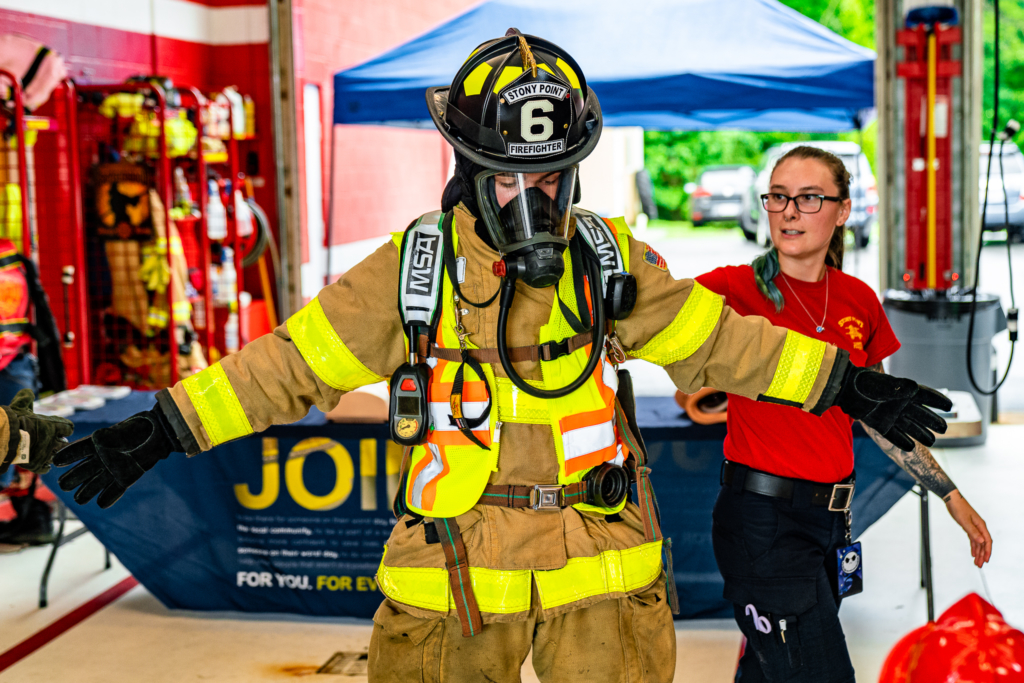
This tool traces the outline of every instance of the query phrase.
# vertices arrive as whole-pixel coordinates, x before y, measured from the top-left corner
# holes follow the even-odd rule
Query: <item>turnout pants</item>
[[[793,501],[770,497],[724,485],[714,507],[712,533],[715,556],[725,582],[724,597],[733,603],[735,618],[747,642],[735,679],[739,683],[781,682],[852,683],[856,679],[838,616],[836,549],[845,546],[844,514],[809,505],[809,495],[802,496],[799,484]]]
[[[587,681],[591,683],[668,683],[673,679],[676,662],[676,640],[671,612],[668,603],[664,576],[641,593],[622,598],[607,600],[546,619],[535,606],[522,621],[486,624],[478,635],[464,638],[456,613],[435,618],[417,618],[403,611],[401,605],[386,598],[375,615],[368,660],[370,683],[398,682],[447,683],[519,683],[521,668],[532,648],[532,663],[541,682]]]

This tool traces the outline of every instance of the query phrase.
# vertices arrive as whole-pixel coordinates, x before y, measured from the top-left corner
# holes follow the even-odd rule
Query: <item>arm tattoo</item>
[[[917,442],[913,451],[904,451],[896,447],[877,431],[864,425],[865,430],[872,439],[881,449],[889,457],[899,466],[918,481],[924,488],[941,497],[944,501],[948,502],[951,493],[957,488],[935,459],[928,448]],[[880,372],[884,372],[880,362],[868,369]]]

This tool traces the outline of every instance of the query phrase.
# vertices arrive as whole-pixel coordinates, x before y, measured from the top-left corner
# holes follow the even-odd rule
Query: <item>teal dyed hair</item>
[[[751,265],[753,269],[756,284],[758,288],[765,297],[774,304],[776,312],[782,312],[784,305],[784,300],[781,292],[774,281],[781,271],[776,247],[772,246],[769,250],[755,259]]]
[[[850,175],[841,159],[831,153],[819,148],[799,145],[780,157],[773,168],[773,172],[782,162],[791,158],[816,160],[824,164],[829,170],[838,189],[838,195],[842,200],[850,199]],[[751,264],[757,286],[766,299],[773,303],[777,313],[784,309],[784,297],[774,281],[781,271],[777,250],[774,244],[769,250],[755,259]],[[825,258],[826,265],[842,271],[845,246],[845,225],[839,225],[834,231]]]

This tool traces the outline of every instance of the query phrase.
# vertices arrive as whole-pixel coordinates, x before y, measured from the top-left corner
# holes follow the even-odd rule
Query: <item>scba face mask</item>
[[[497,250],[505,255],[510,275],[535,288],[545,288],[558,282],[564,271],[562,253],[569,243],[572,204],[578,199],[578,167],[574,165],[561,170],[529,173],[486,170],[476,177],[477,200],[488,232]]]

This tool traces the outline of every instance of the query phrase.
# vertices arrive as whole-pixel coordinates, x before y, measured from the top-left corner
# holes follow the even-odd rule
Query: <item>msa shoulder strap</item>
[[[609,320],[622,320],[629,316],[635,306],[637,295],[637,287],[635,277],[626,271],[624,259],[617,240],[609,225],[594,213],[581,209],[574,209],[577,231],[600,262],[606,315]]]
[[[441,223],[443,215],[439,210],[423,215],[406,230],[401,247],[399,309],[404,327],[432,327],[440,310],[441,284],[443,269],[443,245]]]
[[[597,215],[584,209],[574,208],[573,213],[576,218],[576,228],[600,260],[605,287],[609,278],[613,273],[619,273],[625,271],[624,262],[617,240],[608,225]]]

